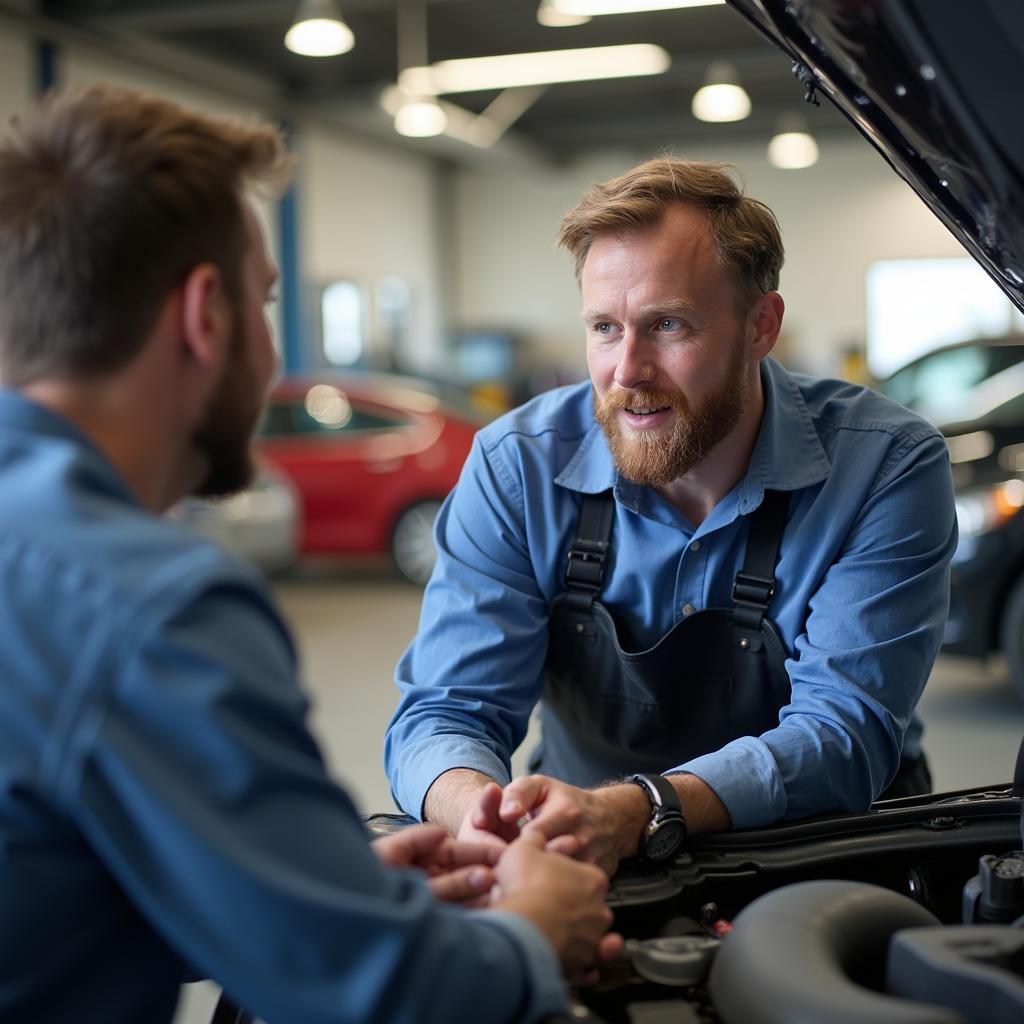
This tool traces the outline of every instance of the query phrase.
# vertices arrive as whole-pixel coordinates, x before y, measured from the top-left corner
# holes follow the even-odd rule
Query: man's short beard
[[[623,476],[639,485],[661,487],[685,475],[706,459],[711,452],[733,429],[746,407],[748,386],[742,349],[737,342],[735,357],[731,359],[724,381],[717,390],[703,397],[693,412],[686,398],[680,391],[646,389],[630,390],[616,389],[594,399],[595,416],[602,428],[617,469]],[[625,432],[618,420],[617,411],[627,408],[660,408],[668,406],[675,414],[671,432],[667,435],[657,430]]]
[[[206,475],[194,491],[195,496],[209,498],[226,497],[245,489],[255,477],[256,468],[251,449],[252,436],[262,408],[262,395],[254,376],[241,323],[242,309],[238,308],[235,318],[236,327],[221,380],[207,407],[204,418],[193,435],[193,445],[207,461]]]

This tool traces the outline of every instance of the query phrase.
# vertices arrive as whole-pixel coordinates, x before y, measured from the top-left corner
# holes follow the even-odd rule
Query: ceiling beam
[[[296,0],[212,0],[207,3],[151,3],[86,11],[68,10],[61,15],[73,19],[76,23],[94,30],[151,33],[214,30],[235,27],[242,23],[276,23],[288,20],[293,16],[296,8]]]
[[[113,9],[108,5],[96,5],[90,10],[72,10],[68,4],[60,4],[59,16],[73,18],[77,23],[94,29],[139,32],[184,32],[232,28],[242,24],[291,22],[297,9],[298,0],[193,0],[188,2],[136,0],[132,3],[122,3]],[[339,0],[343,14],[370,11],[394,14],[394,0]],[[448,3],[454,0],[423,0],[429,3]]]

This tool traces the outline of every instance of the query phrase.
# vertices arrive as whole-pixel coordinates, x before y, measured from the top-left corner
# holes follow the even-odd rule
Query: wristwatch
[[[651,804],[650,818],[640,837],[638,855],[646,860],[661,861],[672,857],[684,843],[687,835],[687,827],[678,795],[670,782],[664,776],[653,774],[634,774],[627,780],[636,784],[644,790]]]

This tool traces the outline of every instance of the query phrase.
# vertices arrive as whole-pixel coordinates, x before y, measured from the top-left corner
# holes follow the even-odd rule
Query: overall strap
[[[567,598],[574,610],[589,613],[602,587],[605,565],[614,518],[615,503],[612,491],[608,490],[599,494],[584,494],[576,529],[576,537],[569,552],[565,578]]]
[[[761,505],[752,515],[743,568],[736,575],[732,592],[734,607],[733,617],[740,647],[752,647],[755,642],[752,634],[759,634],[761,624],[775,592],[775,568],[783,534],[787,522],[790,493],[786,491],[766,491]]]

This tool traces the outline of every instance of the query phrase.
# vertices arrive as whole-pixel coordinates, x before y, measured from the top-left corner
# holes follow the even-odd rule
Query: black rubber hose
[[[870,884],[836,881],[812,881],[783,887],[757,899],[737,916],[715,959],[710,976],[710,991],[714,1005],[725,1024],[968,1024],[960,1013],[883,994],[887,950],[891,936],[902,928],[935,926],[940,923],[930,912],[907,897]]]

